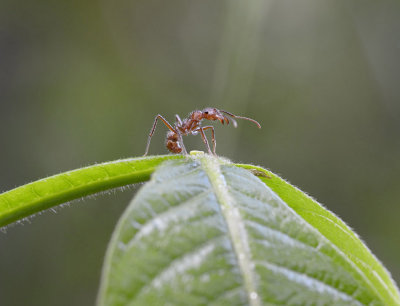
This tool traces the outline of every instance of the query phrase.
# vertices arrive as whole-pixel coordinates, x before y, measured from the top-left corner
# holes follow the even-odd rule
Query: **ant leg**
[[[212,126],[207,126],[203,127],[203,129],[204,131],[208,129],[211,129],[211,133],[213,146],[213,154],[216,155],[216,143],[215,136],[214,127]]]
[[[177,114],[175,115],[176,121],[180,127],[181,125],[182,127],[182,121],[179,115]]]
[[[149,148],[151,139],[153,135],[156,128],[157,122],[158,119],[162,120],[164,124],[168,127],[168,129],[175,133],[177,132],[175,130],[164,117],[159,114],[155,117],[155,118],[152,129],[151,130],[149,134],[148,140],[145,153],[144,154],[145,157],[148,153]]]
[[[208,150],[208,153],[211,154],[212,154],[209,144],[204,132],[203,127],[200,127],[197,129],[193,131],[200,131],[203,141],[205,144]]]
[[[180,143],[182,148],[183,154],[187,155],[188,154],[184,145],[183,142],[182,134],[178,127],[176,129]],[[177,114],[175,115],[176,121],[176,126],[182,126],[182,121],[179,115]]]
[[[176,132],[177,133],[179,140],[180,144],[182,148],[182,152],[184,155],[188,155],[187,151],[184,145],[182,135],[179,129],[177,127]]]

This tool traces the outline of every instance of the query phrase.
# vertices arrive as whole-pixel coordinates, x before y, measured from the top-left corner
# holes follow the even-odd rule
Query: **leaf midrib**
[[[217,199],[221,206],[221,212],[227,225],[229,235],[238,264],[240,270],[243,278],[249,305],[254,306],[262,306],[260,296],[257,291],[256,284],[256,278],[257,278],[251,265],[251,258],[250,249],[248,242],[247,233],[243,221],[237,208],[231,203],[234,203],[234,199],[229,194],[225,178],[220,168],[221,165],[218,160],[213,157],[205,155],[205,156],[199,158],[203,169],[208,177]]]

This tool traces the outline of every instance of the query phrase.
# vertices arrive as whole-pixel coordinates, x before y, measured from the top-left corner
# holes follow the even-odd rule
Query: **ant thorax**
[[[191,120],[194,120],[199,122],[200,121],[204,118],[204,115],[202,111],[197,110],[195,111],[194,111],[190,114]]]
[[[198,128],[202,119],[203,118],[198,119],[198,116],[196,116],[197,118],[184,119],[182,123],[182,125],[177,125],[177,127],[181,132],[184,135],[188,135],[186,134],[192,133],[193,130]]]

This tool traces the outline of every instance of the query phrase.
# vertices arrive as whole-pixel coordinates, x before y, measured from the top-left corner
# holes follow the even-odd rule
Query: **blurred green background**
[[[183,117],[194,109],[213,106],[259,120],[263,127],[260,131],[249,122],[240,121],[238,127],[216,125],[217,153],[238,162],[259,164],[279,174],[317,199],[351,226],[392,273],[395,280],[400,281],[400,183],[400,1],[303,0],[197,1],[190,0],[104,1],[36,1],[2,0],[0,7],[0,190],[4,191],[39,178],[99,162],[142,155],[154,117],[159,112],[172,122],[176,113]],[[73,203],[71,207],[37,216],[27,223],[9,228],[6,234],[0,233],[0,305],[94,305],[104,253],[113,228],[134,192],[130,190]],[[166,127],[159,125],[150,148],[150,154],[165,154],[164,140]],[[204,150],[200,136],[184,138],[188,149]]]

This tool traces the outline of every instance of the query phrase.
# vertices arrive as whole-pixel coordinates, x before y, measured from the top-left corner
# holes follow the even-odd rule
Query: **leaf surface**
[[[0,227],[4,226],[57,205],[86,196],[110,189],[149,180],[151,174],[160,163],[166,160],[184,158],[180,155],[168,155],[164,156],[154,156],[125,159],[95,165],[71,171],[56,175],[27,184],[4,193],[0,194]]]
[[[344,254],[365,276],[368,281],[381,297],[389,305],[400,305],[399,291],[395,283],[390,274],[368,248],[359,238],[343,221],[312,198],[287,182],[275,174],[269,171],[257,166],[242,164],[235,164],[238,166],[252,171],[286,203],[290,207],[307,222],[316,229]]]
[[[247,165],[241,167],[253,168],[253,173],[223,160],[206,155],[199,155],[190,160],[168,161],[155,172],[151,180],[137,194],[121,218],[113,235],[107,252],[98,299],[98,305],[322,305],[400,305],[397,288],[384,268],[345,224],[299,190],[268,172],[272,178],[258,179],[266,170]],[[355,258],[368,259],[361,264]],[[363,264],[369,265],[369,269],[362,269]],[[342,241],[333,238],[337,234]]]

